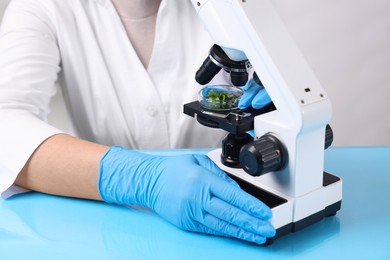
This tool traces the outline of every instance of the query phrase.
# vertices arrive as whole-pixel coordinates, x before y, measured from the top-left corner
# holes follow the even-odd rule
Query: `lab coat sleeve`
[[[3,198],[21,190],[13,184],[18,174],[34,151],[46,138],[62,132],[51,126],[46,122],[49,111],[49,102],[56,92],[57,76],[60,70],[60,56],[56,41],[55,31],[51,24],[50,13],[46,6],[39,1],[23,0],[13,0],[8,7],[2,22],[0,32],[0,193]]]

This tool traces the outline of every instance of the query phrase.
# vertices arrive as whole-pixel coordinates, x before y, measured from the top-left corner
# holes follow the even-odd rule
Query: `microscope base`
[[[221,150],[217,149],[210,152],[208,156],[223,170],[234,180],[239,184],[242,189],[260,200],[271,208],[273,215],[271,222],[274,226],[276,230],[276,235],[272,239],[268,239],[266,244],[271,244],[276,239],[290,233],[298,231],[310,225],[320,221],[325,217],[334,216],[341,207],[342,189],[342,180],[338,177],[325,172],[323,174],[323,186],[320,188],[299,198],[295,198],[289,197],[279,192],[273,192],[268,189],[254,177],[250,176],[241,169],[230,168],[224,165],[220,161]]]

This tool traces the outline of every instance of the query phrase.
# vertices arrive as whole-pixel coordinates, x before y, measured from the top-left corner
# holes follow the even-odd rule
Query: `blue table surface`
[[[300,231],[278,239],[270,246],[261,246],[233,239],[186,232],[171,225],[150,211],[125,207],[92,201],[52,196],[33,192],[16,196],[7,200],[0,199],[0,259],[390,259],[390,147],[337,147],[326,150],[325,170],[343,178],[343,198],[342,207],[336,216],[327,218]],[[181,153],[206,153],[209,149],[197,149],[193,150],[178,150],[148,151],[152,153],[174,154]]]

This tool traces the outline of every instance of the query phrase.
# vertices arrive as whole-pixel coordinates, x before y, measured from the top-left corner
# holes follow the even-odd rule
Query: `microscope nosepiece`
[[[210,50],[209,56],[205,60],[202,65],[196,73],[195,78],[199,84],[204,85],[210,82],[221,69],[223,69],[227,72],[230,73],[231,81],[234,86],[243,86],[247,83],[249,75],[248,71],[251,66],[248,60],[236,61],[230,59],[221,47],[215,44]]]

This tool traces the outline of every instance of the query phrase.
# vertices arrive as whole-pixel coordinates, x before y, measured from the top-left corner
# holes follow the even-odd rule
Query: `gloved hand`
[[[244,93],[239,102],[238,107],[242,110],[246,110],[251,104],[254,109],[259,109],[271,103],[271,99],[263,86],[261,86],[255,82],[253,78],[247,82],[247,84],[243,87]]]
[[[271,217],[271,211],[267,206],[255,198],[241,190],[238,185],[213,163],[207,156],[194,154],[177,156],[159,156],[149,155],[114,146],[109,149],[101,159],[99,169],[98,190],[101,197],[105,202],[124,204],[135,204],[150,208],[164,218],[178,227],[185,230],[237,238],[261,244],[265,242],[266,237],[271,237],[275,235],[275,230],[267,220]]]

